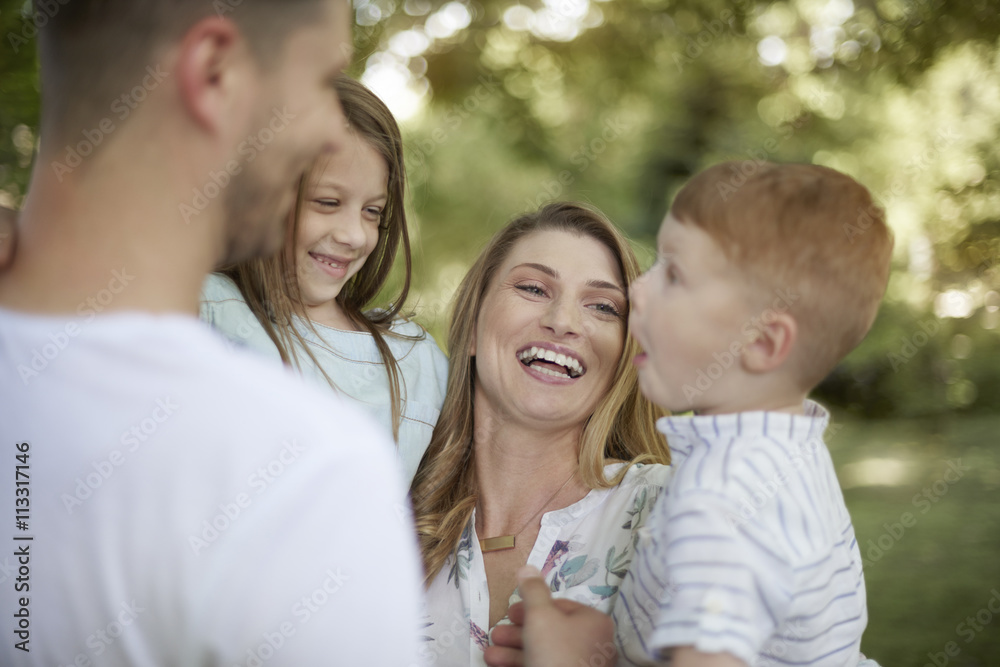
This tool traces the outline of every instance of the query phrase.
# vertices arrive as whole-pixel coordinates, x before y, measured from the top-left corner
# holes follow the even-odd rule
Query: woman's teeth
[[[578,377],[583,374],[584,370],[582,366],[575,358],[538,347],[532,347],[529,349],[525,350],[518,355],[519,360],[526,365],[531,365],[531,362],[538,360],[553,363],[567,369],[567,373],[560,373],[553,370],[538,366],[532,366],[537,370],[556,377]]]

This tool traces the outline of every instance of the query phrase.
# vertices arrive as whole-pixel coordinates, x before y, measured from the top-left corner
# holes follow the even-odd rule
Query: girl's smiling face
[[[557,426],[582,428],[612,384],[625,342],[627,302],[623,279],[612,251],[592,237],[564,231],[547,230],[535,232],[520,239],[500,266],[487,289],[477,321],[472,353],[476,358],[476,410],[484,409],[500,418]]]
[[[352,132],[342,149],[331,155],[323,169],[318,171],[309,183],[294,242],[295,263],[300,296],[308,317],[316,322],[339,328],[353,328],[336,299],[347,282],[360,270],[378,242],[383,210],[387,204],[388,168],[382,156],[356,132]]]

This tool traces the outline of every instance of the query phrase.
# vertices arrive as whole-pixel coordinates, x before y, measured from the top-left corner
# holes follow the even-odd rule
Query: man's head
[[[335,147],[344,135],[344,120],[332,84],[345,65],[351,50],[347,0],[71,0],[55,7],[40,36],[43,104],[42,132],[44,156],[57,160],[84,141],[92,154],[80,167],[81,175],[118,141],[128,146],[114,156],[116,167],[138,153],[154,151],[162,155],[163,174],[187,181],[177,203],[178,218],[195,225],[204,211],[221,203],[227,221],[225,258],[235,259],[274,250],[282,238],[282,221],[294,198],[294,182],[319,151]]]
[[[809,392],[864,337],[873,322],[888,279],[893,240],[882,209],[874,203],[868,190],[851,178],[828,168],[813,165],[741,163],[718,164],[696,175],[679,191],[660,233],[660,251],[666,277],[661,291],[643,286],[638,309],[653,312],[679,302],[678,293],[692,292],[690,319],[701,318],[703,312],[717,315],[717,321],[703,323],[703,335],[690,337],[701,345],[722,328],[728,333],[706,348],[705,360],[749,364],[752,371],[782,370],[801,393]],[[689,327],[678,312],[660,328]],[[703,370],[707,380],[716,380],[710,364]],[[672,382],[691,382],[696,389],[694,378],[675,378]],[[674,348],[673,355],[683,355],[684,350]],[[658,335],[650,328],[647,339]]]

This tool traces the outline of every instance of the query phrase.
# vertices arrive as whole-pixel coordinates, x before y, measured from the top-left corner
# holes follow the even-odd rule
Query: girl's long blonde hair
[[[400,312],[409,292],[411,275],[411,253],[407,223],[404,210],[405,178],[402,140],[397,123],[386,105],[362,84],[346,76],[340,76],[335,86],[351,131],[355,132],[384,158],[388,170],[387,201],[380,224],[377,244],[361,268],[344,286],[336,300],[351,321],[372,335],[388,374],[394,438],[398,438],[398,431],[404,409],[399,366],[386,341],[387,336],[403,337],[391,331],[392,324]],[[223,268],[221,272],[235,281],[248,305],[276,347],[284,363],[302,368],[297,350],[302,350],[336,390],[335,382],[318,363],[307,342],[296,326],[295,317],[312,328],[301,301],[293,249],[287,248],[271,257],[250,260]],[[386,308],[368,311],[364,310],[385,284],[400,249],[405,263],[402,287]],[[326,159],[320,156],[299,181],[298,196],[289,221],[289,240],[294,243],[311,181],[325,167]]]
[[[591,237],[611,249],[627,287],[639,276],[639,265],[626,239],[601,212],[576,203],[554,203],[515,219],[496,234],[480,255],[457,290],[447,345],[451,355],[446,397],[441,414],[411,486],[411,495],[427,584],[432,581],[456,547],[479,497],[474,462],[474,408],[475,358],[466,353],[473,341],[474,330],[486,292],[497,270],[517,242],[536,231],[555,230]],[[639,462],[670,463],[668,445],[654,427],[659,410],[639,393],[637,371],[632,361],[639,348],[626,330],[625,343],[610,388],[584,427],[579,453],[579,474],[590,489],[617,486],[631,465]],[[609,458],[629,462],[611,479],[605,479],[604,466]]]

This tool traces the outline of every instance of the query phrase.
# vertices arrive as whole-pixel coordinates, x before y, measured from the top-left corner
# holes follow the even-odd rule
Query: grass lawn
[[[843,422],[843,427],[828,439],[865,562],[870,622],[861,649],[886,667],[1000,666],[1000,558],[1000,417],[949,417],[932,420]]]

